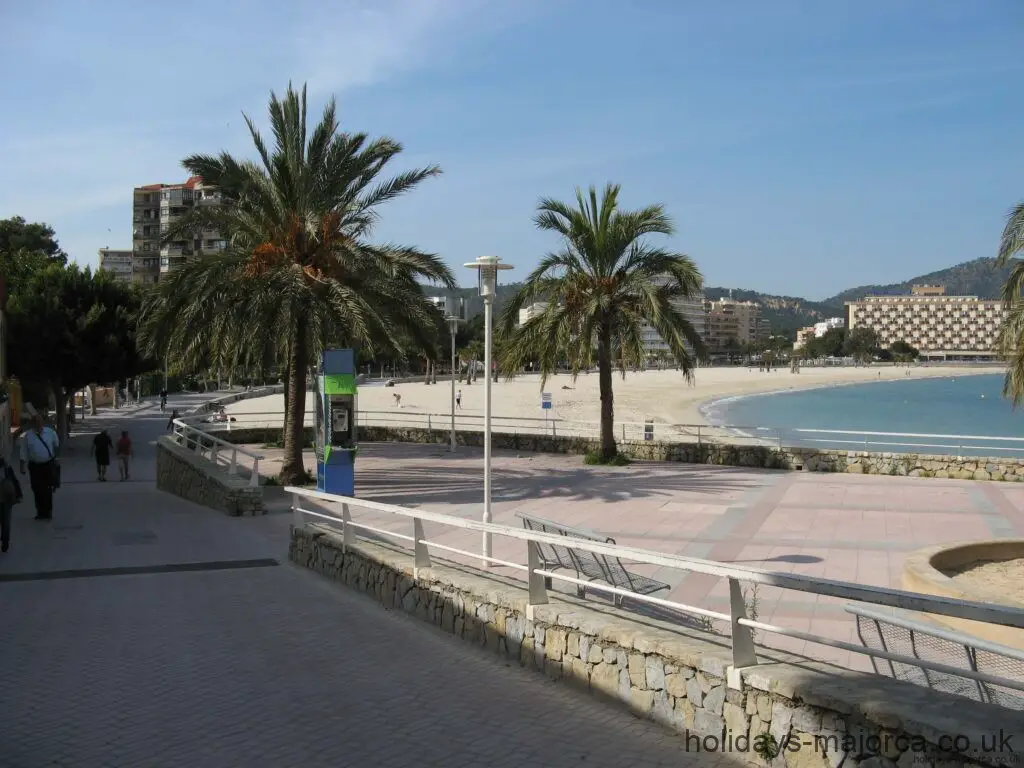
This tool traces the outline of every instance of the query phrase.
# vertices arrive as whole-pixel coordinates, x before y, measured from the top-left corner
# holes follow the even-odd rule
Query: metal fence
[[[412,550],[415,578],[421,568],[430,568],[435,551],[480,559],[485,566],[499,565],[513,570],[526,582],[528,593],[527,617],[532,619],[533,607],[549,603],[547,579],[615,597],[621,597],[688,616],[721,621],[730,625],[732,663],[730,685],[739,686],[735,671],[759,664],[752,631],[799,639],[937,673],[958,676],[1015,691],[1024,691],[1024,681],[953,666],[938,660],[907,655],[880,648],[868,647],[749,618],[743,592],[743,584],[768,586],[885,607],[953,617],[1024,629],[1024,610],[1013,607],[937,597],[905,591],[745,567],[490,523],[288,486],[285,490],[293,495],[292,512],[297,528],[313,520],[340,530],[344,548],[352,545],[356,536],[374,535],[397,541]],[[728,579],[730,598],[729,614],[631,591],[543,568],[541,548],[545,544],[606,557]],[[424,523],[480,532],[483,537],[504,536],[523,543],[522,559],[517,563],[446,545],[426,537]],[[407,533],[399,533],[353,519],[353,512],[361,510],[407,520]]]
[[[717,445],[758,445],[776,448],[811,448],[827,450],[889,452],[984,457],[1024,458],[1024,438],[1019,437],[792,428],[736,425],[674,424],[651,421],[640,422],[618,421],[614,424],[615,439],[623,441],[649,440]],[[600,424],[596,422],[551,418],[492,416],[492,431],[500,433],[578,437],[596,439],[600,437]],[[449,430],[453,420],[450,413],[430,413],[398,408],[392,411],[360,411],[357,415],[359,425],[417,429]],[[261,412],[229,412],[229,417],[234,421],[215,423],[214,429],[251,428],[281,428],[282,414]],[[483,415],[465,414],[455,411],[455,431],[483,431]],[[312,424],[313,412],[306,412],[307,423]]]

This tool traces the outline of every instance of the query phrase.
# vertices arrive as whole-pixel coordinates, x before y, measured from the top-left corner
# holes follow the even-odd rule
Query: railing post
[[[540,553],[539,546],[536,542],[528,540],[528,591],[527,620],[534,621],[534,606],[548,604],[548,598],[545,583],[545,577],[537,572],[541,567],[542,559]]]
[[[293,527],[300,530],[304,525],[304,518],[301,509],[301,498],[296,494],[292,494],[292,501],[291,508],[293,519]]]
[[[210,461],[215,465],[217,464],[218,456],[219,445],[215,442],[210,449]]]
[[[228,475],[237,475],[237,448],[233,448],[231,455],[231,460]]]
[[[782,433],[780,428],[776,428],[777,438],[777,448],[781,451],[783,447],[782,442]]]
[[[252,472],[250,477],[249,486],[252,487],[258,487],[259,483],[259,457],[254,457],[253,461]]]
[[[414,578],[418,578],[420,568],[430,568],[431,563],[429,551],[426,545],[424,532],[422,522],[419,518],[414,518]]]
[[[348,503],[342,503],[342,519],[343,523],[342,540],[342,550],[343,554],[347,553],[349,547],[351,546],[353,537],[350,512]]]
[[[195,446],[194,450],[196,454],[202,456],[202,442],[201,437],[202,433],[197,433],[195,440]]]
[[[739,623],[739,619],[747,619],[746,607],[742,590],[738,581],[734,578],[729,577],[731,626],[732,664],[727,673],[727,681],[730,687],[737,689],[741,688],[741,683],[738,672],[741,668],[753,666],[758,663],[752,633],[750,628]]]
[[[431,415],[428,412],[427,416],[428,424],[427,430],[432,430],[432,424]]]

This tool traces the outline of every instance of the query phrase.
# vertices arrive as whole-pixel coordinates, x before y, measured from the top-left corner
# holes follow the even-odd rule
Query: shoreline
[[[773,396],[833,388],[853,386],[867,386],[873,384],[906,382],[927,379],[956,378],[951,373],[942,375],[880,379],[874,379],[830,382],[826,383],[816,382],[809,386],[757,391],[714,397],[699,404],[698,408],[701,416],[708,426],[722,428],[728,428],[729,424],[713,419],[708,412],[717,405],[732,402],[758,397]],[[979,376],[984,375],[1000,375],[1000,372],[980,371],[975,370],[965,375]]]
[[[716,427],[708,411],[724,401],[757,395],[775,394],[844,385],[980,375],[1002,375],[1003,367],[932,365],[917,367],[806,367],[797,375],[784,368],[770,373],[743,366],[697,368],[694,383],[687,383],[676,370],[650,370],[613,377],[615,424],[641,427],[647,419],[670,428]],[[550,376],[542,391],[538,374],[527,374],[492,385],[492,416],[507,423],[542,422],[549,418],[568,423],[597,424],[601,416],[597,374],[582,374],[574,381],[566,374]],[[393,387],[375,385],[359,387],[358,410],[375,418],[398,422],[418,419],[427,414],[445,417],[450,413],[450,383],[444,380],[429,386],[422,382],[399,382]],[[284,407],[281,394],[230,404],[228,412],[250,415],[254,421],[261,413],[278,419]],[[483,415],[484,388],[482,379],[473,384],[457,383],[456,388],[462,392],[460,416],[476,418]],[[552,409],[541,409],[542,392],[551,395]],[[313,410],[312,394],[308,395],[307,410]]]

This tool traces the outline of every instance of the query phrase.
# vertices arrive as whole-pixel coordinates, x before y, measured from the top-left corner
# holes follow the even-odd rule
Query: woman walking
[[[93,441],[91,452],[95,459],[97,470],[97,477],[98,481],[105,482],[107,472],[110,462],[111,449],[113,448],[113,443],[105,427],[96,436]]]
[[[119,467],[121,481],[125,481],[129,479],[129,462],[133,454],[132,447],[132,442],[127,431],[122,431],[121,435],[117,443],[116,449]]]

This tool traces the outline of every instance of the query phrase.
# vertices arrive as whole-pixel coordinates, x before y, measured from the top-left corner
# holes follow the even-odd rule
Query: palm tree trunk
[[[284,458],[279,476],[280,482],[284,485],[303,484],[306,478],[302,453],[303,445],[308,355],[305,320],[298,319],[295,327],[288,370],[288,397],[286,404],[288,420],[287,429],[284,434]]]
[[[601,406],[600,418],[601,448],[600,452],[602,461],[607,462],[614,458],[618,452],[614,437],[614,416],[612,378],[611,333],[607,326],[602,326],[599,331],[598,351],[599,386]]]
[[[288,430],[290,412],[289,407],[290,375],[292,360],[292,344],[289,342],[286,349],[286,362],[283,379],[283,424],[280,439],[283,443],[284,436]]]

